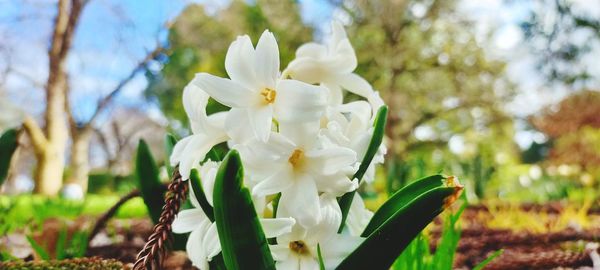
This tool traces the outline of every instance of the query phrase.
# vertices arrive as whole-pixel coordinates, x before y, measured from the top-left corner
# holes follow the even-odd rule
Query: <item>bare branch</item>
[[[139,72],[144,70],[150,61],[156,59],[160,54],[164,52],[164,47],[158,45],[154,50],[148,53],[144,59],[142,59],[130,73],[128,76],[121,80],[113,90],[98,103],[96,110],[90,119],[84,126],[89,129],[95,120],[104,109],[111,103],[115,96],[117,96],[128,83],[134,79]]]
[[[30,138],[36,154],[40,154],[44,151],[46,146],[48,143],[47,139],[44,134],[40,126],[36,122],[36,121],[29,116],[25,116],[23,124],[23,128]]]

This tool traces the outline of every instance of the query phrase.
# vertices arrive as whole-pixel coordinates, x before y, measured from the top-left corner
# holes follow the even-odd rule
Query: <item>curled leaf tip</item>
[[[444,180],[445,182],[445,186],[448,187],[454,188],[454,192],[444,200],[444,208],[448,208],[449,207],[459,198],[464,188],[464,186],[459,182],[458,177],[454,176],[449,176]]]
[[[444,180],[446,187],[458,187],[463,188],[463,185],[459,182],[458,177],[454,176],[449,176],[444,179]]]

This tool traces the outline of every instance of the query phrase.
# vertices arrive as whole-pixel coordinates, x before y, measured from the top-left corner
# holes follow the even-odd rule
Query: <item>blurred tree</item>
[[[44,126],[39,125],[31,116],[25,116],[23,126],[33,147],[37,163],[35,170],[35,185],[34,192],[52,196],[56,196],[62,187],[68,141],[71,138],[70,173],[65,181],[79,185],[84,193],[87,188],[89,165],[89,143],[97,118],[108,106],[127,84],[131,82],[135,75],[145,69],[147,64],[162,53],[162,47],[157,45],[156,49],[151,51],[134,67],[129,76],[124,78],[105,96],[99,100],[93,114],[88,120],[78,121],[73,117],[73,109],[70,105],[69,98],[71,90],[67,65],[67,59],[71,55],[72,45],[84,8],[89,4],[90,0],[58,0],[56,4],[57,11],[52,29],[48,54],[48,76],[45,86],[45,96],[46,106],[44,112]]]
[[[563,164],[579,165],[583,169],[588,171],[600,169],[600,92],[588,90],[579,91],[567,97],[557,104],[547,107],[538,114],[530,118],[530,121],[534,127],[548,136],[553,142],[549,155],[549,161],[554,164],[558,165]]]
[[[173,24],[169,34],[170,52],[169,57],[159,73],[148,72],[147,76],[150,83],[145,94],[150,98],[157,98],[161,108],[165,115],[171,119],[177,120],[181,123],[188,123],[181,100],[182,90],[187,83],[199,72],[207,72],[223,77],[227,77],[224,65],[225,55],[230,44],[239,35],[248,34],[256,44],[257,39],[264,30],[268,29],[274,33],[278,41],[280,52],[281,64],[283,68],[294,57],[295,49],[303,43],[312,40],[312,29],[303,24],[296,0],[258,0],[253,3],[239,0],[234,0],[226,9],[219,11],[215,14],[208,14],[202,5],[191,5],[186,8]],[[219,109],[212,106],[212,110]]]
[[[563,0],[536,0],[531,3],[533,7],[527,20],[521,24],[528,42],[532,49],[534,54],[538,56],[538,68],[550,83],[558,82],[574,89],[590,86],[588,84],[594,82],[594,76],[589,72],[595,63],[585,63],[584,58],[589,56],[600,44],[600,19],[586,12],[585,7],[587,3],[581,2],[579,11],[575,9],[573,1]]]
[[[504,75],[505,63],[489,58],[481,46],[483,41],[478,41],[475,36],[473,23],[455,10],[456,1],[369,1],[365,0],[351,1],[333,1],[351,21],[348,31],[359,60],[358,72],[377,88],[390,108],[389,122],[387,134],[393,141],[391,146],[399,159],[406,159],[407,153],[420,149],[431,152],[436,149],[447,149],[448,141],[454,137],[474,146],[487,148],[487,152],[500,149],[507,152],[514,148],[512,141],[512,121],[503,110],[504,104],[512,97],[513,87]]]

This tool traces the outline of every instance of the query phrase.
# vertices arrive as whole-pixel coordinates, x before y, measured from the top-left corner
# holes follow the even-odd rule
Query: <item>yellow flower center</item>
[[[288,160],[291,165],[295,168],[301,167],[304,156],[304,151],[301,149],[295,149],[293,153],[290,156]]]
[[[302,241],[294,241],[289,243],[289,248],[294,252],[301,255],[305,255],[310,254],[310,252],[308,248],[304,242]]]
[[[277,94],[275,90],[269,88],[265,88],[259,93],[264,97],[264,101],[268,104],[270,104],[274,102]]]

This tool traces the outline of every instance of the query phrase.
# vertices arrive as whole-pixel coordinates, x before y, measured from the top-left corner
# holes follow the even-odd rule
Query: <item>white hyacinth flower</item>
[[[192,84],[188,84],[185,88],[183,94],[183,102],[184,108],[189,119],[192,131],[191,135],[177,142],[170,157],[170,162],[173,167],[179,164],[179,171],[182,176],[182,179],[187,180],[192,169],[199,167],[200,162],[204,160],[206,155],[212,147],[229,139],[224,129],[224,123],[227,113],[223,112],[217,113],[207,116],[206,109],[209,97],[204,91]]]
[[[356,189],[358,184],[347,176],[347,171],[356,161],[356,153],[349,148],[334,146],[327,148],[320,148],[316,136],[311,137],[297,136],[308,140],[303,141],[293,140],[279,133],[272,133],[269,140],[265,143],[258,141],[252,142],[239,149],[245,166],[257,183],[252,190],[254,196],[265,196],[281,192],[281,197],[279,201],[279,209],[287,209],[300,225],[307,227],[313,226],[319,222],[319,192],[325,192],[339,196],[345,193]],[[301,133],[299,129],[296,133]]]
[[[262,141],[267,141],[271,132],[273,119],[279,122],[295,122],[319,119],[324,111],[326,103],[326,89],[295,80],[279,79],[279,54],[277,42],[271,32],[265,31],[259,40],[255,50],[248,36],[241,36],[231,44],[226,55],[225,66],[230,79],[221,78],[205,73],[198,73],[192,82],[206,92],[217,101],[232,108],[229,113],[224,127],[235,141],[242,142],[251,134]]]
[[[328,194],[322,194],[319,199],[320,200],[319,223],[314,226],[307,228],[298,225],[294,226],[291,232],[277,237],[277,244],[270,247],[274,258],[276,262],[276,268],[280,270],[310,270],[319,269],[317,246],[319,246],[323,260],[326,269],[333,269],[361,243],[365,239],[348,235],[336,234],[342,219],[341,211],[335,197]],[[292,214],[282,210],[278,210],[278,216],[286,216]]]
[[[371,86],[365,79],[353,72],[357,66],[357,60],[355,52],[350,42],[342,25],[338,22],[332,22],[332,34],[327,44],[320,44],[312,42],[302,45],[296,52],[296,58],[289,65],[284,74],[298,80],[313,84],[319,83],[327,87],[330,91],[329,104],[336,105],[343,103],[343,95],[342,88],[367,99],[372,103],[376,103],[377,99]]]
[[[220,253],[221,248],[216,223],[210,221],[208,217],[203,211],[192,188],[190,183],[189,193],[190,201],[194,208],[180,211],[176,217],[172,225],[172,229],[174,233],[190,233],[189,237],[186,244],[186,250],[193,265],[202,270],[209,270],[209,263],[213,257]],[[271,238],[290,232],[295,223],[294,218],[261,218],[260,221],[266,237]],[[212,207],[213,204],[212,195],[218,163],[209,161],[200,167],[200,172],[201,182],[207,200]]]
[[[359,163],[366,154],[371,139],[373,135],[373,122],[371,105],[367,102],[363,101],[357,101],[328,108],[326,123],[326,128],[321,130],[321,134],[330,142],[337,145],[350,148],[357,153]],[[371,162],[364,176],[365,181],[370,183],[374,180],[375,174],[375,166],[384,162],[384,157],[387,151],[386,147],[382,144]]]

